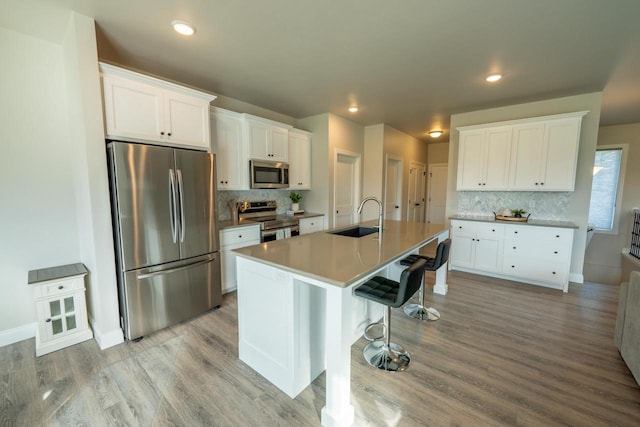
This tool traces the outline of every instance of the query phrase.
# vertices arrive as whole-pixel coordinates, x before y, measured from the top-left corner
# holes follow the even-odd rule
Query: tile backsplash
[[[277,204],[277,214],[283,214],[291,207],[291,201],[289,197],[290,189],[268,189],[264,190],[232,191],[216,191],[216,207],[218,211],[218,220],[227,220],[231,219],[231,210],[228,202],[243,201],[252,201],[275,200]],[[307,191],[303,191],[297,190],[303,196],[303,200]]]
[[[460,191],[458,194],[458,213],[466,215],[491,215],[496,212],[506,209],[523,209],[535,219],[556,220],[566,220],[569,215],[568,208],[572,193],[568,192],[486,192]]]

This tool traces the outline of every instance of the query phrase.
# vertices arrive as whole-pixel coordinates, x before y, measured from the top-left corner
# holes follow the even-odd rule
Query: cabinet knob
[[[482,183],[483,186],[487,185],[485,184],[487,183]]]
[[[554,251],[554,254],[558,254],[558,251]]]
[[[238,238],[242,238],[242,235],[238,235]]]
[[[483,183],[478,183],[479,186],[483,185],[481,184]]]
[[[554,271],[551,273],[555,275],[557,273]]]
[[[170,136],[173,134],[170,132],[166,135]]]
[[[474,237],[473,239],[472,237],[472,241],[475,241]]]
[[[544,182],[541,182],[540,185],[544,185]]]
[[[65,286],[61,285],[59,286],[58,287],[59,291],[60,290],[64,289],[64,287]]]
[[[515,234],[518,234],[518,231],[514,231]]]
[[[511,268],[515,268],[515,266],[513,265],[511,265]]]
[[[559,238],[560,236],[561,235],[556,235],[556,238]]]
[[[160,132],[160,133],[163,137],[165,133],[164,132]]]
[[[513,246],[514,251],[516,248],[516,246]]]
[[[51,322],[51,318],[49,318],[44,321],[48,323]]]
[[[540,184],[538,183],[537,181],[535,184],[536,186]]]
[[[477,239],[475,240],[478,242],[481,240]]]
[[[459,226],[459,229],[462,229],[462,226]]]

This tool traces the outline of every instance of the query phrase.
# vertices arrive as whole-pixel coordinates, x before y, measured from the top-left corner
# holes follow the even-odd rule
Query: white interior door
[[[408,198],[407,221],[420,222],[424,221],[423,212],[424,214],[425,196],[425,187],[426,165],[412,162],[409,169],[409,185]]]
[[[359,169],[360,163],[360,159],[359,155],[353,155],[342,153],[338,153],[336,157],[335,167],[334,186],[335,213],[334,220],[334,227],[349,225],[354,223],[357,199],[359,194],[359,178],[360,174]]]
[[[384,217],[390,219],[397,220],[401,220],[401,210],[402,184],[402,160],[387,157],[386,166],[385,189],[385,200],[384,202],[385,210]]]
[[[444,224],[445,222],[446,200],[447,182],[448,164],[429,164],[427,207],[427,223]]]

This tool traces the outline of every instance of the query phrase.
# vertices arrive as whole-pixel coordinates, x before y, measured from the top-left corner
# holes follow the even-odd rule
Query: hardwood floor
[[[393,310],[392,339],[409,349],[413,358],[408,372],[392,374],[372,370],[362,359],[361,352],[366,342],[362,339],[352,347],[352,401],[356,411],[355,426],[640,426],[640,390],[614,346],[613,335],[619,288],[597,284],[571,285],[569,293],[456,272],[449,275],[449,293],[445,296],[428,294],[429,303],[440,310],[442,317],[439,322],[421,323],[404,316],[401,309]],[[324,373],[293,401],[237,358],[237,310],[235,294],[228,294],[221,309],[149,336],[138,343],[128,342],[101,352],[92,340],[35,359],[33,339],[0,348],[0,426],[128,425],[133,426],[312,426],[320,424],[320,411],[324,404]]]

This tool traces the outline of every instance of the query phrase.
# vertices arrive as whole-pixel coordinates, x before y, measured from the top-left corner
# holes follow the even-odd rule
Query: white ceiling
[[[58,25],[64,25],[66,17],[60,10],[72,9],[96,19],[99,58],[263,107],[298,119],[328,111],[366,125],[384,123],[424,140],[428,129],[439,128],[448,129],[449,117],[454,113],[603,90],[601,125],[640,122],[640,0],[326,0],[235,0],[15,0],[0,6],[0,26],[51,39]],[[175,18],[192,22],[197,33],[189,39],[175,34],[168,24]],[[488,85],[483,78],[492,71],[505,74],[501,83]],[[357,115],[346,112],[352,102],[361,106]],[[11,22],[12,17],[22,19],[19,23]]]

